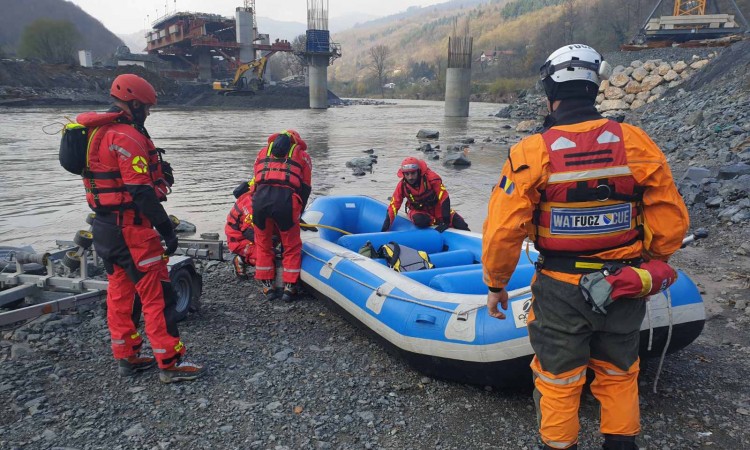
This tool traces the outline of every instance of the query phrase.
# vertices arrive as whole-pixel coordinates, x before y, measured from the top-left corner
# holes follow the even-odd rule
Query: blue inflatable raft
[[[380,232],[387,205],[367,196],[331,196],[315,199],[302,216],[307,224],[320,224],[319,231],[303,231],[302,283],[316,296],[328,300],[350,320],[372,334],[390,350],[405,358],[412,366],[429,376],[474,384],[502,387],[528,384],[531,379],[529,364],[533,353],[526,329],[526,315],[530,307],[530,285],[537,253],[531,245],[528,259],[524,250],[507,289],[511,298],[506,321],[488,316],[485,305],[487,288],[482,280],[481,234],[451,229],[441,233],[431,229],[417,229],[406,217],[398,216],[389,232]],[[642,326],[641,357],[659,356],[669,339],[669,352],[681,349],[698,337],[704,325],[705,311],[698,289],[685,273],[679,272],[679,279],[670,289],[670,300],[663,294],[653,296],[648,303],[648,313]],[[391,241],[428,253],[434,268],[402,273],[389,268],[384,259],[373,259],[359,254],[358,250],[369,241],[376,249]]]

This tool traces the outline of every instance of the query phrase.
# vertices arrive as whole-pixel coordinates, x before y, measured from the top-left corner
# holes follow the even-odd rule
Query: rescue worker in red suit
[[[275,274],[273,235],[277,229],[283,248],[282,266],[283,270],[282,277],[284,286],[281,300],[292,301],[298,293],[297,285],[300,275],[302,244],[300,234],[300,216],[306,205],[311,191],[311,178],[312,166],[305,142],[294,129],[270,135],[267,141],[267,146],[260,151],[254,163],[255,193],[253,197],[253,219],[256,249],[256,267],[255,278],[262,282],[262,293],[270,300],[279,296],[273,285]]]
[[[412,157],[407,157],[403,161],[397,174],[401,179],[394,190],[381,231],[389,231],[404,200],[406,200],[406,207],[410,220],[419,228],[426,228],[435,224],[437,230],[441,232],[450,227],[462,230],[469,230],[467,223],[460,215],[451,209],[449,195],[439,175],[427,167],[425,161]]]
[[[105,113],[93,112],[78,115],[77,122],[89,128],[88,161],[83,177],[88,205],[96,214],[92,229],[95,249],[104,262],[109,282],[107,293],[107,317],[113,355],[118,360],[120,375],[131,375],[159,364],[160,380],[166,383],[193,380],[204,373],[205,367],[184,360],[185,347],[180,338],[175,318],[176,293],[171,285],[167,267],[168,257],[177,250],[178,242],[172,223],[160,201],[166,200],[161,159],[143,124],[158,99],[155,90],[145,79],[132,74],[123,74],[114,79],[110,93],[114,100],[113,106]],[[155,358],[141,353],[142,338],[137,329],[142,309],[146,330]],[[160,236],[166,244],[166,251],[162,246]]]
[[[643,298],[621,298],[608,305],[606,311],[595,311],[581,293],[581,276],[602,270],[609,264],[639,265],[641,261],[667,260],[679,247],[690,223],[685,205],[678,192],[664,154],[642,129],[603,118],[594,107],[601,77],[607,77],[608,67],[599,53],[586,45],[569,45],[554,51],[540,71],[550,110],[541,133],[529,136],[511,148],[498,185],[493,190],[483,231],[483,278],[489,289],[487,305],[490,316],[503,320],[508,306],[506,287],[516,266],[524,238],[531,238],[540,254],[532,287],[532,303],[527,318],[528,333],[535,355],[531,364],[535,387],[534,396],[544,449],[577,449],[579,428],[578,411],[587,368],[595,375],[590,391],[601,404],[600,432],[604,435],[604,450],[637,450],[636,437],[641,431],[638,393],[639,331],[647,308]]]
[[[255,251],[252,202],[252,198],[255,188],[253,179],[248,182],[244,182],[233,191],[234,195],[237,200],[228,214],[225,230],[229,250],[236,255],[233,260],[233,265],[236,277],[245,278],[247,275],[247,266],[255,266]]]

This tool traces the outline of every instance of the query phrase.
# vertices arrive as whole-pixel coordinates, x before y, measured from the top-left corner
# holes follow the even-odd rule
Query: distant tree
[[[384,97],[384,85],[386,82],[386,75],[389,63],[390,50],[388,46],[380,44],[370,48],[369,54],[370,58],[369,68],[377,78],[382,99]]]
[[[50,63],[71,63],[75,61],[74,53],[77,43],[81,40],[81,35],[73,23],[64,20],[38,19],[27,26],[23,31],[19,45],[19,57],[34,57]]]
[[[578,27],[577,18],[577,14],[575,0],[563,0],[563,17],[562,15],[564,30],[564,43],[571,43],[575,41],[574,36],[574,31]]]
[[[424,61],[419,62],[412,63],[409,67],[409,74],[412,78],[416,80],[424,77],[430,80],[436,79],[435,67]]]

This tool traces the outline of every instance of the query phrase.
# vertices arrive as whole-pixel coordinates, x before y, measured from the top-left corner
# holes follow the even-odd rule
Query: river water
[[[240,181],[250,178],[252,161],[271,133],[287,128],[295,128],[306,141],[313,163],[313,198],[324,195],[347,194],[364,194],[387,201],[397,182],[396,172],[401,160],[408,156],[422,157],[416,135],[421,128],[440,130],[439,144],[444,148],[464,137],[475,138],[468,155],[473,165],[462,169],[442,166],[441,161],[427,161],[442,176],[455,209],[464,216],[472,230],[480,232],[491,188],[496,181],[507,154],[507,146],[482,142],[485,138],[498,136],[505,121],[492,116],[503,105],[472,102],[469,118],[445,118],[442,102],[405,100],[386,105],[358,105],[320,110],[200,110],[154,109],[146,124],[155,144],[167,150],[166,158],[174,167],[176,183],[166,205],[167,212],[196,225],[198,233],[217,232],[224,239],[223,230],[226,216],[234,201],[231,191]],[[0,137],[0,245],[33,245],[37,252],[53,248],[55,239],[72,240],[77,230],[88,228],[84,218],[89,211],[80,179],[64,170],[59,164],[57,155],[60,135],[44,133],[60,130],[64,120],[88,109],[78,106],[65,109],[0,109],[0,121],[3,131]],[[363,151],[371,148],[379,158],[371,173],[356,178],[345,165],[351,158],[367,156]]]

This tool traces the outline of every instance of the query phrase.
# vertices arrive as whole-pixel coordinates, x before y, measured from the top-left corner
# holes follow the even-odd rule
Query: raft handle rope
[[[352,233],[339,228],[335,227],[329,225],[317,224],[300,223],[300,227],[305,228],[323,228],[328,229],[339,232],[345,235],[351,235]]]
[[[350,275],[338,270],[328,261],[318,257],[303,249],[303,252],[313,259],[322,263],[336,273],[371,290],[378,296],[390,298],[422,306],[457,316],[457,320],[464,321],[468,320],[469,313],[476,311],[487,306],[485,304],[481,304],[465,310],[457,311],[426,303],[415,299],[382,292],[379,286],[372,286],[357,279]],[[509,295],[509,300],[522,296],[531,292],[531,287],[519,289],[513,291],[512,295]],[[341,254],[335,255],[348,260],[356,260],[356,258],[351,258]]]

